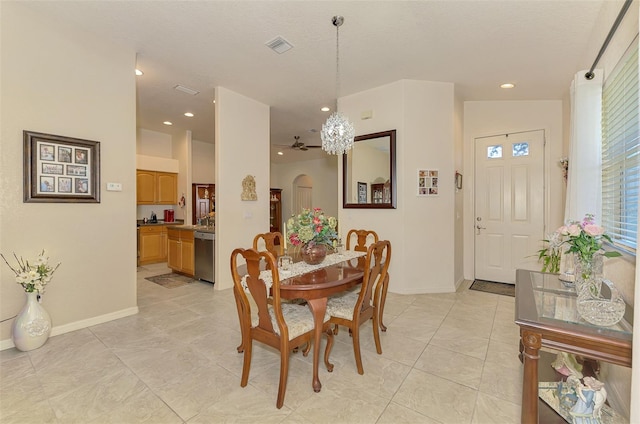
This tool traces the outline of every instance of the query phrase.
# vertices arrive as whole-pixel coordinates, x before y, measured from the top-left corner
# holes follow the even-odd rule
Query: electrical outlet
[[[111,183],[107,183],[107,188],[106,186],[107,191],[122,191],[122,184],[120,183],[115,183],[109,182]]]

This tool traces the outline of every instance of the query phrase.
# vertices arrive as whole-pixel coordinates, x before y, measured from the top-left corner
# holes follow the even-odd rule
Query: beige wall
[[[173,158],[172,145],[172,136],[169,134],[159,132],[142,128],[137,128],[136,150],[138,155],[142,155],[154,157],[169,158],[169,159]]]
[[[455,254],[454,263],[454,279],[457,288],[464,280],[464,199],[465,188],[468,187],[468,181],[463,164],[463,131],[464,109],[464,103],[456,96],[454,103],[454,169],[462,174],[462,189],[455,189],[454,243],[454,250]]]
[[[215,272],[215,290],[233,287],[229,267],[229,260],[232,250],[238,247],[251,247],[255,234],[269,232],[270,171],[269,166],[269,107],[252,99],[240,95],[223,87],[217,87],[216,92],[215,120],[216,124],[215,164],[216,176],[216,203],[218,207],[216,211]],[[241,201],[242,181],[248,175],[254,176],[256,183],[257,201]],[[238,149],[239,144],[244,148]]]
[[[354,124],[357,135],[397,129],[396,163],[397,167],[397,208],[376,210],[339,208],[342,237],[351,228],[363,228],[376,230],[381,238],[390,240],[393,248],[393,255],[390,271],[392,277],[389,290],[398,293],[453,292],[455,288],[454,258],[457,254],[454,250],[454,175],[455,171],[454,152],[454,97],[453,84],[421,81],[404,80],[341,98],[338,109],[353,119],[360,116],[362,111],[373,110],[373,119],[356,120]],[[417,175],[417,169],[438,169],[441,177],[440,195],[433,197],[417,197]],[[339,200],[343,191],[339,186]],[[340,181],[343,172],[339,167]]]
[[[3,2],[0,20],[2,74],[0,81],[2,109],[0,115],[0,252],[10,256],[13,251],[31,260],[41,248],[46,248],[52,261],[62,261],[43,299],[43,305],[51,315],[54,335],[136,313],[136,241],[132,223],[135,218],[135,148],[136,144],[135,109],[135,54],[86,33],[52,23],[45,17],[32,12],[23,4]],[[101,202],[96,204],[62,203],[22,203],[23,166],[22,130],[27,130],[99,141],[101,150]],[[3,264],[0,268],[0,307],[2,320],[17,314],[24,303],[23,289],[15,283],[13,273]],[[11,319],[0,325],[0,348],[10,347]],[[106,182],[122,183],[122,192],[107,192]]]
[[[195,140],[192,140],[192,163],[193,167],[192,172],[192,178],[194,183],[212,184],[215,183],[215,146],[211,143],[207,143]]]
[[[312,198],[313,206],[322,208],[328,216],[338,217],[338,204],[342,205],[342,199],[338,200],[338,157],[333,155],[327,155],[326,158],[282,164],[271,164],[271,188],[282,188],[282,211],[283,219],[301,211],[293,211],[293,199],[292,188],[294,180],[301,175],[305,175],[309,177],[313,183]]]

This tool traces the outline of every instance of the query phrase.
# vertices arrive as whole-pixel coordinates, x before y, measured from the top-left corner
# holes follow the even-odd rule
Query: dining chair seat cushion
[[[314,329],[314,323],[313,316],[308,307],[291,303],[282,303],[281,304],[283,317],[288,327],[289,341],[305,333]],[[272,305],[268,305],[272,325],[276,334],[280,335],[280,332]],[[259,320],[257,314],[252,314],[252,327],[258,326]],[[328,321],[331,316],[327,313],[325,316],[324,322]]]
[[[349,320],[353,318],[353,312],[359,296],[358,292],[347,291],[335,296],[329,297],[327,304],[327,314],[334,317],[341,318]]]

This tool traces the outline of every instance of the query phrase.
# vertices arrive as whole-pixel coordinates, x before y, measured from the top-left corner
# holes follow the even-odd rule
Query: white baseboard
[[[139,310],[137,306],[125,309],[107,314],[69,323],[64,325],[52,327],[51,337],[89,327],[133,315],[137,314]],[[12,348],[14,347],[13,341],[10,338],[5,340],[0,340],[0,351]]]

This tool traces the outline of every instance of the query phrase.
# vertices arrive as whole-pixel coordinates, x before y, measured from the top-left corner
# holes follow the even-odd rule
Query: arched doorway
[[[291,214],[298,214],[304,208],[311,209],[313,202],[313,182],[312,178],[305,174],[300,174],[294,180],[292,186],[292,195]]]

